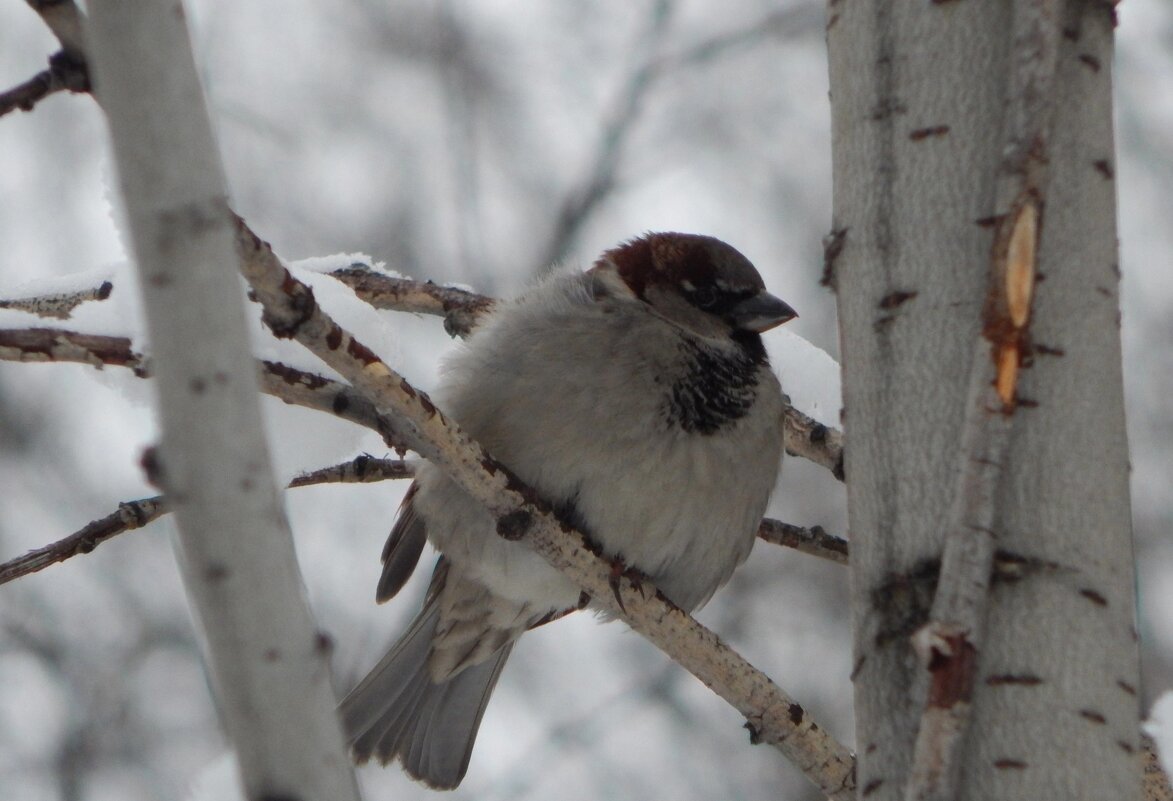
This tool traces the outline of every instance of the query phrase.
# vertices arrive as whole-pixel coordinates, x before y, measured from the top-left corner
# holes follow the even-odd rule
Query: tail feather
[[[465,774],[485,707],[513,645],[509,643],[483,663],[470,666],[442,682],[433,681],[428,666],[431,644],[439,618],[438,593],[431,593],[423,609],[404,635],[372,671],[341,703],[340,714],[356,758],[362,763],[373,756],[384,764],[398,758],[408,774],[438,789],[456,788]]]

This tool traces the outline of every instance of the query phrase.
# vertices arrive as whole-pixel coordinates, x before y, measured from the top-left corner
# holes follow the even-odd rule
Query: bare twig
[[[1053,90],[1060,38],[1061,10],[1059,0],[1015,0],[1013,11],[1012,65],[1007,77],[1003,162],[997,184],[998,217],[981,338],[975,343],[961,444],[958,483],[945,532],[941,572],[928,623],[912,639],[926,669],[927,690],[905,796],[908,801],[947,801],[960,797],[960,749],[970,722],[973,690],[983,636],[995,548],[994,516],[997,494],[1017,405],[1018,370],[1027,348],[1042,205],[1045,199],[1047,154],[1055,99]]]
[[[49,58],[49,68],[37,74],[30,79],[0,94],[0,117],[16,109],[29,111],[41,100],[54,93],[64,91],[83,93],[91,91],[88,73],[85,63],[64,51],[60,51]]]
[[[467,336],[482,315],[491,309],[495,301],[490,298],[460,289],[391,276],[377,272],[362,264],[356,264],[328,273],[350,287],[358,297],[376,308],[443,316],[445,329],[451,336]]]
[[[0,308],[5,308],[28,312],[39,316],[60,319],[69,319],[73,309],[84,302],[95,300],[106,300],[114,287],[110,281],[104,281],[101,285],[74,292],[50,294],[26,298],[0,299]]]
[[[382,459],[363,454],[350,461],[299,475],[288,483],[288,488],[296,488],[313,485],[331,483],[370,483],[388,480],[411,478],[415,475],[414,465],[401,459]]]
[[[76,58],[84,68],[85,52],[84,30],[86,23],[85,17],[73,0],[27,0],[28,5],[39,14],[43,21],[61,44],[64,52]]]
[[[616,580],[613,563],[595,554],[580,533],[558,519],[548,504],[453,424],[426,397],[326,315],[316,304],[311,290],[290,275],[269,248],[239,220],[239,241],[243,272],[264,308],[263,319],[276,336],[296,339],[367,395],[380,411],[399,415],[412,448],[439,466],[497,519],[499,535],[524,543],[585,589],[597,605],[620,617],[699,678],[746,716],[756,742],[768,742],[784,753],[829,797],[846,801],[854,794],[853,761],[850,753],[813,722],[800,705],[706,629],[652,588],[646,578],[634,582],[628,574]]]
[[[89,553],[102,543],[123,532],[140,528],[154,521],[167,512],[162,495],[120,503],[116,511],[87,525],[81,529],[60,540],[34,550],[0,565],[0,585],[29,574],[36,572],[77,555]]]
[[[839,430],[826,426],[797,410],[788,404],[784,414],[784,435],[786,452],[790,455],[807,459],[830,470],[835,477],[842,482],[845,478],[844,471],[843,436]]]
[[[160,495],[121,503],[116,511],[91,523],[62,539],[31,551],[0,565],[0,585],[76,556],[90,553],[100,544],[119,534],[144,527],[169,512],[164,496]],[[410,477],[415,474],[412,465],[397,459],[377,459],[363,454],[353,460],[296,477],[286,486],[294,488],[331,483],[368,482]]]
[[[841,564],[848,564],[848,540],[829,534],[819,526],[808,528],[794,525],[767,518],[761,522],[758,532],[758,537],[767,542],[793,548],[801,552],[820,557]]]
[[[26,362],[77,362],[100,368],[107,364],[130,368],[137,376],[144,377],[148,374],[142,356],[132,350],[130,338],[85,334],[52,328],[33,328],[29,329],[0,329],[0,360]]]
[[[84,39],[85,18],[73,0],[27,0],[29,6],[38,13],[61,44],[63,50],[49,57],[49,69],[41,72],[29,80],[0,94],[0,117],[17,108],[28,112],[43,98],[55,92],[64,91],[87,93],[92,90],[85,56]]]

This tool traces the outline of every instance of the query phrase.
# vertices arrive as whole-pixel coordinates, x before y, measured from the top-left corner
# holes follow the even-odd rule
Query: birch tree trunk
[[[1112,5],[1094,0],[933,0],[830,0],[828,22],[833,131],[834,219],[828,246],[828,276],[838,296],[843,360],[855,651],[858,787],[868,801],[938,797],[965,799],[1132,799],[1139,798],[1137,680],[1130,514],[1120,352],[1111,97]],[[916,737],[945,697],[955,726],[926,743],[955,739],[954,761],[927,767],[953,776],[954,795],[918,791],[926,766]],[[964,650],[933,637],[918,654],[911,641],[940,607],[939,588],[975,598],[973,622],[956,630]],[[948,531],[963,531],[961,549],[986,542],[986,572],[974,585],[950,586],[950,562],[941,568]],[[962,429],[981,415],[998,458],[977,459],[962,441]],[[1023,313],[1007,338],[991,327],[991,310],[1020,289]],[[974,504],[988,506],[988,524],[976,525],[964,514],[971,473],[987,481]],[[1027,266],[1023,284],[997,284],[1015,262]],[[1024,117],[1034,113],[1040,127],[1024,140]]]
[[[151,472],[177,517],[179,564],[189,599],[206,636],[207,655],[222,721],[235,747],[248,799],[357,799],[358,791],[342,739],[330,680],[328,640],[316,630],[307,603],[288,525],[275,487],[260,415],[256,368],[250,353],[225,183],[179,0],[92,0],[89,39],[99,99],[107,113],[143,293],[163,438]]]

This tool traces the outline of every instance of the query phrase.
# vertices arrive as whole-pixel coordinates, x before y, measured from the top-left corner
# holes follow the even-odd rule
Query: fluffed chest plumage
[[[441,399],[463,427],[546,498],[564,509],[605,551],[648,574],[677,604],[692,610],[707,600],[748,554],[776,476],[781,455],[781,391],[756,337],[747,342],[700,340],[640,309],[592,302],[572,276],[544,287],[550,294],[527,298],[489,325],[451,363]],[[574,605],[579,590],[530,552],[496,537],[487,514],[475,523],[455,488],[439,475],[421,475],[421,511],[428,515],[433,542],[458,562],[464,554],[475,566],[475,576],[497,594],[531,602],[544,598],[552,608]]]

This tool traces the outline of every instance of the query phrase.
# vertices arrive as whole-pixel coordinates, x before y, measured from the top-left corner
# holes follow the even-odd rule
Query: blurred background
[[[217,126],[235,207],[287,259],[361,251],[407,275],[508,295],[553,261],[587,264],[604,248],[643,231],[671,229],[715,234],[740,248],[802,316],[787,327],[837,357],[835,298],[820,286],[821,239],[830,227],[830,141],[822,3],[795,0],[516,3],[503,0],[434,0],[428,3],[188,0],[194,43]],[[0,795],[8,801],[180,799],[224,748],[164,522],[111,540],[93,553],[0,588]],[[739,715],[635,634],[579,614],[523,638],[486,716],[468,777],[452,797],[491,800],[545,798],[816,799],[803,778],[772,749],[750,747]],[[1132,456],[1145,704],[1173,684],[1173,494],[1169,486],[1173,412],[1173,6],[1164,0],[1131,0],[1121,6],[1116,72],[1124,349]],[[62,537],[128,500],[154,494],[142,479],[138,458],[155,437],[144,384],[112,369],[0,363],[0,561]],[[105,267],[125,259],[110,201],[112,173],[102,118],[91,98],[59,95],[0,121],[0,296],[18,295],[20,284]],[[836,737],[852,742],[847,571],[760,543],[749,562],[699,617],[804,704]],[[309,591],[320,624],[336,641],[336,680],[344,691],[369,667],[417,609],[426,575],[384,608],[372,604],[379,554],[404,486],[389,484],[301,489],[286,496]],[[265,401],[282,474],[386,449],[378,439],[328,418]],[[770,514],[791,522],[846,532],[843,488],[821,470],[790,459]],[[57,43],[24,2],[0,1],[0,87],[9,88],[41,70]],[[440,356],[452,346],[438,320],[385,313],[389,360],[425,389],[434,383]],[[367,799],[432,797],[394,768],[360,771]]]

